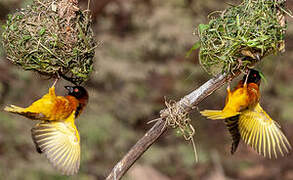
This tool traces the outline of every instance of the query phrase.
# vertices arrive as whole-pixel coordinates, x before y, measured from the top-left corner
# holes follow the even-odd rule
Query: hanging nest
[[[20,10],[12,15],[9,15],[6,25],[4,25],[2,34],[3,44],[7,54],[7,59],[26,70],[31,70],[50,77],[55,77],[60,76],[76,84],[80,84],[89,78],[89,76],[93,69],[93,59],[95,52],[95,42],[93,32],[91,28],[91,20],[88,11],[81,11],[77,6],[77,0],[35,0],[32,4],[25,9]]]
[[[209,74],[215,75],[219,73],[230,73],[237,69],[243,70],[248,66],[253,64],[260,58],[268,55],[275,54],[279,52],[283,52],[285,47],[284,42],[284,36],[286,28],[284,17],[285,0],[244,0],[241,4],[236,6],[232,6],[224,11],[212,13],[209,17],[211,19],[208,24],[201,24],[198,29],[200,48],[199,56],[201,65]]]

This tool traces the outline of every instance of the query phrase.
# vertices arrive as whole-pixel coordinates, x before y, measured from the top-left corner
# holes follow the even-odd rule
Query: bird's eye
[[[79,92],[79,89],[75,88],[74,91],[74,92],[78,93],[76,92]]]

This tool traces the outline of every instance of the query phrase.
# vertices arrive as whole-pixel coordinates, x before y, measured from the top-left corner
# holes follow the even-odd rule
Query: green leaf
[[[24,41],[31,39],[31,36],[29,35],[24,35],[23,38]]]
[[[210,25],[204,24],[199,24],[198,28],[200,33],[201,33],[210,27],[208,26]]]
[[[240,26],[240,22],[239,13],[236,17],[237,27],[240,28],[242,28]]]
[[[197,49],[200,48],[200,41],[196,42],[188,52],[187,52],[185,57],[187,57],[185,58],[189,57],[192,52]]]
[[[45,30],[47,29],[43,28],[39,31],[39,35],[41,36],[47,31]]]
[[[22,19],[23,17],[23,15],[17,15],[16,18],[18,20]]]
[[[6,25],[2,25],[2,30],[7,30],[7,26]]]
[[[14,25],[10,25],[9,29],[10,27],[10,30],[15,31],[17,30],[17,27]]]
[[[10,21],[12,19],[13,15],[12,14],[8,14],[7,17],[8,20]]]
[[[263,73],[259,71],[259,73],[261,77],[261,79],[263,79],[265,84],[267,84],[267,79],[266,79],[264,74]]]

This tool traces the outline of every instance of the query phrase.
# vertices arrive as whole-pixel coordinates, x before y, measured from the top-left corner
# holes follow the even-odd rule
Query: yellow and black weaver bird
[[[225,123],[232,137],[232,142],[231,153],[233,154],[237,149],[240,139],[242,139],[261,155],[271,158],[273,153],[276,159],[280,153],[283,157],[285,153],[289,153],[291,146],[287,139],[280,129],[280,127],[262,108],[259,103],[260,97],[260,93],[259,88],[261,80],[260,74],[258,71],[251,69],[248,75],[245,75],[232,92],[228,84],[225,107],[221,110],[206,110],[199,112],[204,116],[210,119],[225,119]]]
[[[72,175],[78,172],[80,164],[80,137],[74,121],[82,112],[88,101],[88,94],[85,88],[78,86],[64,86],[68,91],[68,95],[64,96],[56,96],[55,91],[55,87],[54,85],[49,89],[49,93],[44,95],[42,98],[32,103],[29,107],[25,108],[18,107],[13,105],[7,106],[3,109],[6,111],[24,116],[32,120],[40,120],[41,122],[37,123],[31,130],[32,138],[39,153],[44,153],[53,166],[66,175]]]

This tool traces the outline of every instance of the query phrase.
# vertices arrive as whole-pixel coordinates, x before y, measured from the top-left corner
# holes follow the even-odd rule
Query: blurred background
[[[159,116],[159,112],[164,106],[164,98],[171,100],[178,100],[211,78],[199,65],[197,52],[193,52],[190,57],[186,58],[186,53],[198,39],[195,34],[198,23],[207,23],[207,15],[213,11],[226,9],[230,4],[237,4],[240,0],[159,0],[92,0],[90,5],[94,22],[93,26],[98,44],[95,59],[95,70],[90,79],[85,85],[89,91],[90,101],[85,111],[77,121],[81,137],[82,154],[81,165],[79,174],[73,177],[62,176],[55,171],[44,156],[37,153],[33,144],[30,133],[33,122],[19,116],[13,115],[0,111],[0,179],[22,179],[26,180],[43,179],[78,179],[83,180],[104,179],[116,163],[147,130],[153,125],[145,123]],[[199,158],[199,163],[195,163],[191,144],[171,129],[162,136],[158,140],[135,164],[124,177],[125,180],[182,180],[197,179],[210,180],[233,179],[257,180],[281,179],[286,180],[293,179],[293,154],[277,159],[265,159],[241,142],[236,153],[232,157],[230,153],[231,139],[223,122],[208,120],[200,116],[196,109],[191,115],[193,125],[196,129],[195,139]],[[286,52],[280,56],[268,57],[255,67],[263,72],[268,81],[261,86],[262,96],[261,103],[263,107],[281,126],[289,141],[293,144],[293,115],[293,19],[288,17],[288,30],[286,38]],[[7,61],[1,48],[0,75],[0,101],[1,109],[7,104],[26,106],[46,93],[53,81],[32,72],[26,72]],[[223,87],[199,104],[199,109],[218,109],[223,107],[227,87]],[[12,13],[18,8],[25,7],[32,0],[0,0],[0,22],[4,23],[8,13]],[[61,95],[65,93],[63,86],[70,83],[62,81],[57,84],[57,93]],[[80,0],[80,6],[87,8],[87,0]],[[293,1],[287,0],[289,9],[293,10]]]

